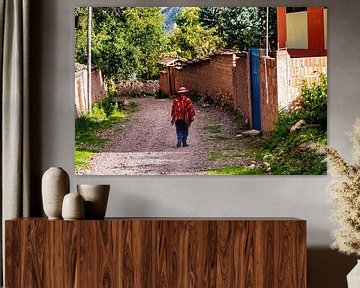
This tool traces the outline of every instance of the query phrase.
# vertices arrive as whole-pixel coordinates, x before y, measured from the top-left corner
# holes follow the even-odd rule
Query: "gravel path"
[[[133,114],[132,118],[123,131],[114,135],[112,140],[108,142],[101,153],[95,154],[88,170],[82,172],[79,174],[97,175],[203,175],[211,166],[225,164],[207,160],[209,151],[219,148],[219,146],[224,145],[212,138],[214,135],[208,131],[204,130],[205,126],[221,124],[221,137],[232,137],[238,133],[236,126],[229,115],[219,109],[212,107],[203,107],[195,104],[196,115],[195,120],[189,130],[188,147],[176,147],[176,139],[175,126],[171,126],[170,115],[172,99],[137,98],[130,100],[138,103],[138,111]]]

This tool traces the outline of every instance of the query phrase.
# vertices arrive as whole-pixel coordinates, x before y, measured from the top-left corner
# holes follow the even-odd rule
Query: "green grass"
[[[86,169],[88,168],[94,153],[98,153],[103,147],[106,142],[110,140],[108,137],[102,135],[102,134],[116,125],[125,124],[129,121],[131,116],[137,109],[137,103],[131,102],[127,105],[126,110],[120,110],[115,107],[113,107],[109,116],[107,117],[101,105],[95,105],[92,114],[83,115],[75,120],[75,170]],[[121,132],[122,128],[116,128],[116,132]]]
[[[242,153],[235,153],[233,154],[225,155],[226,158],[240,158],[244,157],[244,154]]]
[[[230,140],[230,138],[222,135],[214,135],[210,137],[210,141],[213,141],[218,142]]]
[[[91,160],[93,156],[93,152],[81,150],[80,149],[75,151],[75,167],[81,167],[84,169],[88,169],[89,167],[90,160]]]
[[[216,134],[216,133],[220,133],[221,129],[221,125],[208,125],[204,127],[203,126],[203,130],[208,131],[208,132]]]
[[[211,169],[207,171],[207,175],[262,175],[264,174],[264,170],[259,168],[251,169],[246,167],[235,165],[227,165],[229,166],[224,166],[219,168],[213,169]]]
[[[223,157],[223,153],[220,151],[210,151],[208,155],[208,160],[210,161],[214,161],[222,158]]]
[[[327,132],[318,127],[304,127],[298,130],[296,133],[292,134],[289,131],[291,124],[290,124],[285,127],[280,127],[265,138],[259,138],[255,141],[246,143],[246,147],[248,151],[246,157],[253,157],[269,164],[271,169],[270,173],[274,175],[324,175],[327,171],[327,166],[325,161],[325,155],[320,154],[308,146],[313,143],[327,144]]]

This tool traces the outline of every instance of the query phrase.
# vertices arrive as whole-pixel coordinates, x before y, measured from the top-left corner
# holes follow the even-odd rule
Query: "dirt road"
[[[195,120],[189,130],[188,147],[176,147],[177,140],[174,126],[170,124],[171,99],[137,98],[130,100],[138,103],[138,111],[133,114],[132,118],[123,131],[114,135],[111,141],[107,143],[102,152],[95,155],[88,170],[80,174],[103,175],[200,175],[205,174],[207,169],[216,162],[208,163],[209,152],[221,144],[207,128],[218,127],[221,131],[221,138],[232,137],[239,132],[232,118],[219,109],[195,105],[196,116]]]

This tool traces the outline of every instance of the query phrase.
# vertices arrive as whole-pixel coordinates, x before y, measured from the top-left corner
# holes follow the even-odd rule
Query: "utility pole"
[[[266,57],[268,57],[269,43],[269,30],[268,32],[269,26],[269,7],[266,7]]]
[[[92,86],[91,79],[92,72],[91,57],[91,36],[92,24],[91,26],[92,20],[92,7],[88,7],[88,11],[87,36],[87,46],[88,58],[87,69],[88,75],[87,79],[88,85],[87,89],[88,99],[88,111],[91,115],[92,111],[92,99],[91,90]]]

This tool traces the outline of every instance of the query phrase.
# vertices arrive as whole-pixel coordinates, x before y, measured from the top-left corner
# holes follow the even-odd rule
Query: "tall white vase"
[[[49,219],[61,219],[62,207],[63,199],[65,195],[69,193],[70,183],[69,176],[66,171],[59,167],[51,167],[43,174],[42,181],[42,192],[43,208],[45,212]]]
[[[360,286],[360,260],[358,260],[357,264],[350,272],[347,276],[347,278],[348,288],[359,288]]]

